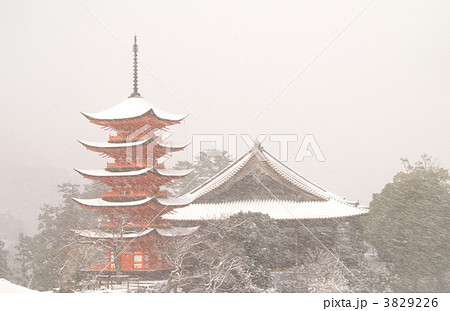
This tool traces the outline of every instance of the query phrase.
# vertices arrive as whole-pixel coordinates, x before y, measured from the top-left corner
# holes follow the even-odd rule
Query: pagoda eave
[[[153,136],[144,140],[135,141],[118,143],[106,142],[89,142],[78,140],[79,143],[88,148],[93,148],[101,150],[112,149],[122,149],[138,147],[147,145],[151,144],[155,147],[162,149],[171,150],[171,151],[178,150],[182,150],[187,147],[189,143],[187,144],[175,146],[171,144],[163,144],[157,141]]]
[[[152,233],[156,233],[163,237],[169,237],[184,236],[189,235],[195,232],[200,226],[196,226],[192,227],[173,227],[151,228],[145,228],[139,232],[135,231],[122,233],[121,234],[108,232],[104,230],[71,230],[79,236],[83,238],[98,239],[112,239],[116,240],[121,239],[125,240],[138,238],[146,236]]]
[[[134,121],[146,119],[145,122],[148,122],[153,120],[161,123],[166,123],[167,125],[171,125],[180,122],[188,116],[187,114],[179,115],[169,113],[150,104],[141,97],[130,97],[119,104],[111,108],[101,112],[93,113],[81,112],[81,114],[91,121],[108,123],[117,122],[125,122],[129,123]],[[149,120],[145,118],[151,118],[152,120]]]
[[[173,178],[184,177],[191,173],[194,169],[184,170],[171,170],[152,168],[144,168],[139,170],[127,171],[121,171],[117,172],[105,170],[84,170],[75,168],[74,170],[83,176],[89,178],[106,179],[104,178],[121,179],[128,179],[131,177],[136,178],[143,177],[149,175],[154,175],[160,177],[169,178]]]
[[[92,199],[85,199],[71,198],[81,206],[87,208],[91,209],[114,208],[126,208],[149,207],[158,208],[158,209],[166,207],[181,207],[189,205],[193,200],[193,198],[164,198],[149,197],[140,200],[130,201],[107,201],[102,198]]]
[[[192,171],[190,170],[184,170],[175,175],[170,172],[164,172],[164,175],[155,170],[148,168],[139,171],[146,171],[139,174],[129,176],[124,175],[129,172],[113,172],[114,173],[125,173],[125,174],[119,175],[106,176],[101,173],[100,174],[74,169],[86,179],[98,181],[114,189],[118,188],[131,188],[143,190],[145,189],[149,189],[153,191],[157,190],[163,185],[170,183],[187,175]],[[111,172],[104,172],[107,173],[113,173]]]

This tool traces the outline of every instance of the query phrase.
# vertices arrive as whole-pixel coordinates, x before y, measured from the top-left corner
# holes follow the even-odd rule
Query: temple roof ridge
[[[282,176],[289,181],[299,187],[305,190],[321,197],[325,199],[329,199],[328,198],[333,195],[328,191],[314,183],[309,180],[298,173],[294,171],[265,150],[264,149],[261,153],[266,160],[266,162]]]
[[[216,188],[232,177],[236,173],[248,162],[252,155],[252,149],[238,159],[212,177],[207,181],[191,191],[182,197],[192,197],[196,198],[205,194]]]

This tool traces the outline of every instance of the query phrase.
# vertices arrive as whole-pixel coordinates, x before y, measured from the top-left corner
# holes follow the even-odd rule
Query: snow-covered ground
[[[25,287],[24,287],[14,284],[7,280],[2,278],[0,278],[0,293],[37,293],[37,291],[32,290]]]
[[[167,283],[166,279],[161,281],[140,281],[139,285],[136,283],[130,283],[128,287],[125,281],[122,285],[112,285],[108,288],[105,286],[92,290],[86,289],[80,292],[83,293],[112,293],[147,292],[161,292],[161,288]],[[0,278],[0,293],[40,293],[40,292],[21,286],[15,284],[5,279]],[[75,293],[80,293],[79,291],[75,291]]]

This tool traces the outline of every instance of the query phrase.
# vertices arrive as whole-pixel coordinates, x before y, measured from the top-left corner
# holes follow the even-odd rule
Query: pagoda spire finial
[[[134,38],[133,51],[134,55],[133,66],[133,93],[128,97],[141,97],[140,93],[138,91],[138,57],[137,59],[138,50],[137,39],[137,35],[135,35]]]

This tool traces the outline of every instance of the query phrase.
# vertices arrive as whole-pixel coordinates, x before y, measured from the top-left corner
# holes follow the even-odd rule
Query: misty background
[[[449,122],[450,40],[450,1],[350,1],[80,1],[0,1],[0,75],[2,166],[0,214],[8,213],[3,222],[20,231],[35,232],[40,207],[45,203],[58,204],[60,198],[55,185],[68,181],[82,184],[87,182],[73,168],[92,169],[105,167],[107,161],[82,147],[76,140],[105,141],[109,133],[91,124],[79,113],[102,111],[120,103],[132,93],[132,42],[134,34],[138,34],[139,52],[139,91],[147,101],[169,112],[191,114],[183,124],[173,127],[172,142],[191,142],[193,134],[248,134],[254,138],[260,134],[297,134],[300,141],[290,144],[288,166],[336,194],[366,204],[401,168],[401,156],[416,161],[423,152],[436,158],[443,167],[450,168]],[[302,162],[294,162],[302,137],[313,133],[326,159],[324,163],[308,157]],[[192,160],[192,149],[188,148],[168,161],[168,167],[180,160]],[[276,157],[280,157],[278,143],[266,140],[262,145]],[[244,142],[238,139],[238,156],[248,150]]]

